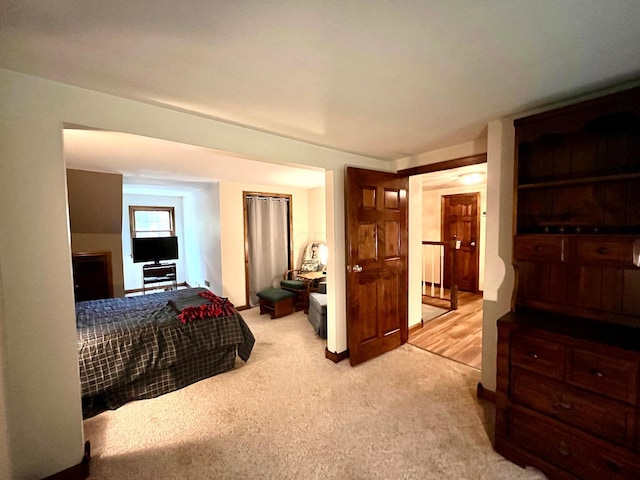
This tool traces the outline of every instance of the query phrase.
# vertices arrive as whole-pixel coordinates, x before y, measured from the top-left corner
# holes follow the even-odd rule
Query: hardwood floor
[[[480,370],[481,364],[482,340],[482,295],[465,292],[459,292],[459,305],[457,311],[451,311],[438,318],[425,322],[423,327],[410,333],[408,343],[431,352],[465,364]]]

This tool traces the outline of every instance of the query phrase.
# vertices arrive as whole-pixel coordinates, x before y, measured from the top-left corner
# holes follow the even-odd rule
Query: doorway
[[[423,275],[423,321],[411,328],[408,343],[475,368],[480,368],[482,352],[482,323],[485,219],[486,201],[486,154],[425,166],[425,173],[417,171],[411,173],[421,175],[422,193],[422,232],[423,254],[435,259],[435,268],[432,259],[426,258],[428,267]],[[460,249],[456,250],[456,261],[460,287],[457,309],[451,311],[450,292],[450,256],[445,264],[446,255],[442,254],[442,267],[438,265],[439,253],[429,254],[425,244],[449,244],[451,239],[460,241]],[[472,185],[463,184],[471,174],[482,182]],[[426,311],[440,307],[439,311],[430,318]],[[433,286],[436,293],[432,296]]]

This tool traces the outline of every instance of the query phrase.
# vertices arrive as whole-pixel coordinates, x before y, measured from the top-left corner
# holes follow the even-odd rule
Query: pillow
[[[322,244],[318,243],[310,243],[305,249],[302,264],[300,268],[300,272],[305,273],[319,271],[321,271],[323,267],[320,257],[320,250]]]

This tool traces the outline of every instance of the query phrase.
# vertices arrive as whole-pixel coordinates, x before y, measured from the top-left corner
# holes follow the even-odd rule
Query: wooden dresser
[[[640,88],[636,88],[529,117],[516,120],[515,226],[513,260],[517,278],[513,310],[498,321],[498,346],[495,449],[516,464],[535,466],[554,479],[640,479]]]
[[[497,409],[495,443],[496,450],[507,458],[522,466],[531,465],[543,471],[551,478],[620,479],[640,479],[640,404],[638,395],[640,363],[640,332],[633,327],[612,326],[580,318],[525,309],[501,318],[498,322],[498,380],[496,400]]]

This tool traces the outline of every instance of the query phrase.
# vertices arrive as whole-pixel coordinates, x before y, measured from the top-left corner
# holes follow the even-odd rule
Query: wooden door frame
[[[235,308],[242,310],[250,308],[249,266],[249,256],[248,219],[246,201],[247,197],[254,196],[259,196],[277,198],[285,198],[289,200],[289,262],[289,269],[293,269],[293,262],[294,258],[293,251],[293,199],[291,194],[284,194],[260,192],[243,191],[243,215],[244,237],[244,256],[245,278],[245,305]]]
[[[486,164],[487,162],[487,153],[480,153],[482,154],[477,154],[429,164],[400,170],[397,173],[401,175],[411,176],[431,173],[468,166]],[[480,212],[480,219],[482,218]]]
[[[444,239],[445,223],[445,198],[460,195],[475,195],[476,209],[476,230],[472,233],[475,237],[476,249],[474,270],[475,268],[475,280],[472,286],[473,290],[472,293],[479,293],[479,278],[480,274],[479,270],[480,234],[481,210],[480,206],[481,198],[480,192],[464,192],[462,193],[456,193],[445,195],[441,195],[441,237],[442,241],[448,241],[451,239]],[[445,275],[448,270],[447,267],[447,256],[445,256]]]
[[[483,153],[454,159],[435,163],[401,170],[397,172],[400,175],[410,176],[431,173],[456,168],[487,163],[487,154]]]

